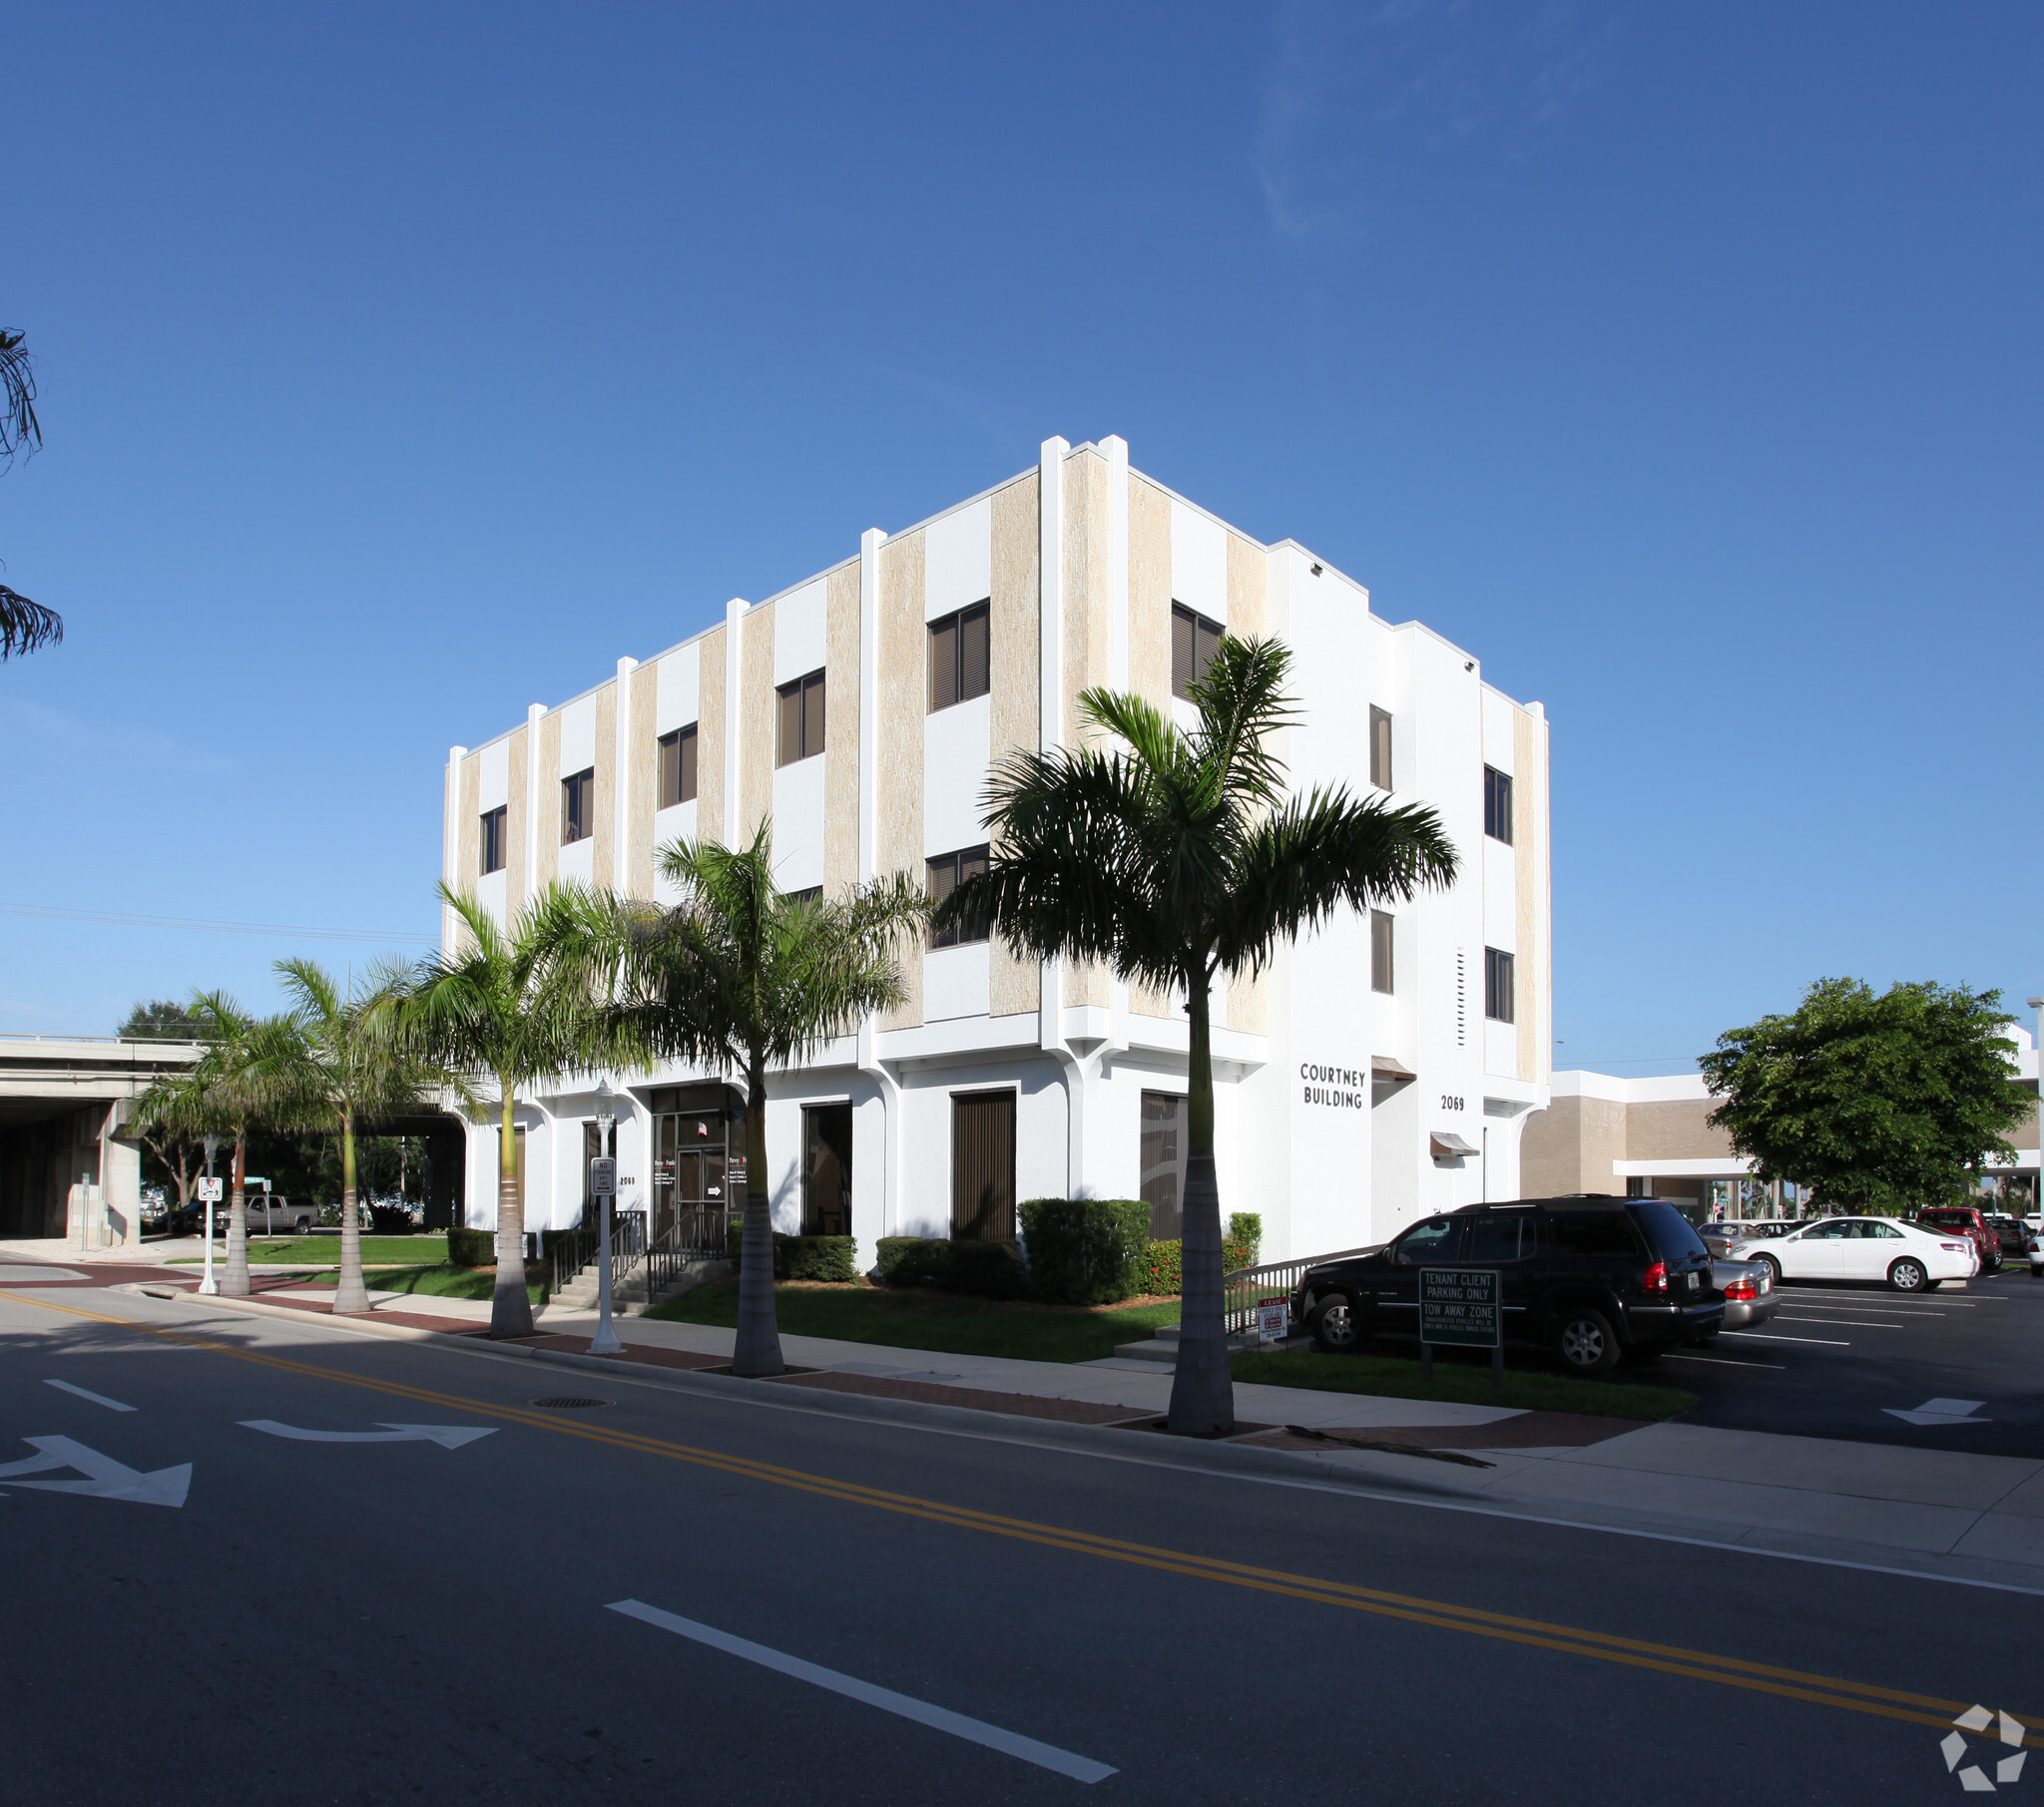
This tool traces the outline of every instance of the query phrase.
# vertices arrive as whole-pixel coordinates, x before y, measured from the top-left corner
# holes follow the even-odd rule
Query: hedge
[[[857,1280],[854,1237],[842,1236],[790,1235],[773,1231],[772,1242],[774,1279],[781,1280],[851,1283]],[[735,1269],[742,1271],[743,1223],[735,1220],[728,1225],[728,1250]]]
[[[495,1264],[495,1230],[451,1227],[446,1231],[449,1263],[471,1268]]]
[[[1177,1240],[1147,1240],[1136,1263],[1140,1291],[1156,1295],[1179,1294],[1183,1291],[1182,1264],[1182,1243]],[[1257,1250],[1254,1244],[1231,1236],[1223,1239],[1223,1272],[1233,1271],[1256,1265]],[[1239,1220],[1231,1219],[1231,1229]]]
[[[1052,1303],[1089,1304],[1109,1303],[1131,1297],[1139,1288],[1138,1269],[1146,1238],[1151,1207],[1143,1201],[1046,1198],[1023,1202],[1020,1214],[1032,1291],[1036,1297]]]
[[[1025,1298],[1029,1291],[1029,1277],[1016,1243],[897,1236],[878,1238],[874,1277],[884,1284],[895,1286],[920,1286],[999,1299]]]

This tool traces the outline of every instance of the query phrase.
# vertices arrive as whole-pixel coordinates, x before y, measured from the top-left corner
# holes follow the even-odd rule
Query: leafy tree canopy
[[[1810,1187],[1822,1202],[1849,1209],[1915,1208],[1964,1193],[1970,1172],[1990,1157],[2014,1153],[2006,1135],[2035,1101],[2011,1076],[2010,1016],[2000,1010],[2000,993],[1900,982],[1878,996],[1861,980],[1837,978],[1812,983],[1795,1011],[1727,1032],[1699,1064],[1720,1105],[1709,1121],[1730,1132],[1736,1151],[1754,1157],[1757,1178],[1790,1180]]]
[[[151,1000],[136,1003],[117,1033],[121,1039],[194,1041],[210,1039],[208,1030],[191,1006],[167,1000]]]

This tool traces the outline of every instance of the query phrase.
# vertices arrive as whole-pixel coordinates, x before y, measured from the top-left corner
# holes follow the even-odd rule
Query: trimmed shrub
[[[1046,1198],[1023,1202],[1020,1213],[1032,1290],[1037,1298],[1056,1303],[1093,1304],[1114,1302],[1131,1296],[1139,1289],[1138,1266],[1147,1237],[1150,1207],[1142,1201]]]
[[[1260,1259],[1262,1235],[1262,1219],[1260,1213],[1236,1212],[1228,1218],[1225,1242],[1247,1244],[1247,1259],[1241,1262],[1227,1257],[1226,1265],[1231,1269],[1240,1265],[1256,1265]]]
[[[945,1238],[886,1237],[878,1239],[874,1277],[884,1284],[896,1286],[921,1286],[998,1299],[1023,1298],[1029,1291],[1028,1275],[1017,1243],[952,1240]]]
[[[452,1265],[471,1267],[494,1265],[495,1259],[495,1230],[450,1227],[447,1232],[448,1259]]]
[[[849,1283],[856,1281],[855,1240],[851,1237],[803,1236],[772,1232],[774,1279],[779,1280],[814,1281]],[[743,1223],[735,1221],[728,1224],[728,1251],[735,1270],[743,1271]]]
[[[1183,1294],[1182,1242],[1175,1240],[1146,1240],[1137,1264],[1138,1290],[1152,1294]],[[1223,1272],[1231,1272],[1257,1265],[1257,1247],[1252,1243],[1231,1236],[1223,1238]]]

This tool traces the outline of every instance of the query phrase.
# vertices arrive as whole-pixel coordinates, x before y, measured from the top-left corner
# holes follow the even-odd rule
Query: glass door
[[[723,1251],[730,1205],[727,1193],[728,1128],[722,1113],[662,1115],[655,1118],[653,1179],[656,1240],[677,1227],[688,1246]]]

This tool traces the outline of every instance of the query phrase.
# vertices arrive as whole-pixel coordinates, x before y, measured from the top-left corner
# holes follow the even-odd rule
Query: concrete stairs
[[[620,1316],[639,1316],[653,1305],[730,1274],[733,1264],[726,1260],[705,1259],[689,1263],[675,1280],[659,1289],[657,1296],[647,1297],[643,1261],[615,1264],[613,1277],[613,1311]],[[597,1264],[591,1261],[553,1296],[552,1303],[569,1310],[597,1310],[599,1281]]]

